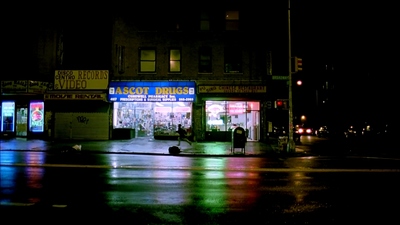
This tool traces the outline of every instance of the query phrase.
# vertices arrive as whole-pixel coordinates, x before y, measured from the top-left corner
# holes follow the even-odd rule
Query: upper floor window
[[[210,17],[209,12],[203,11],[200,14],[200,30],[205,31],[211,30],[210,29]]]
[[[227,30],[239,30],[239,11],[226,11],[225,16],[225,23],[226,21],[225,28]]]
[[[125,72],[125,46],[116,45],[117,56],[118,62],[118,72],[121,74]]]
[[[156,72],[156,50],[154,49],[140,49],[139,52],[140,66],[139,71],[142,72]]]
[[[211,73],[212,71],[212,54],[211,47],[200,47],[199,50],[199,61],[198,72],[203,73]]]
[[[242,73],[242,53],[240,49],[236,48],[225,48],[224,55],[224,61],[225,69],[225,73]]]
[[[170,49],[169,52],[169,72],[181,72],[181,50],[179,49]]]

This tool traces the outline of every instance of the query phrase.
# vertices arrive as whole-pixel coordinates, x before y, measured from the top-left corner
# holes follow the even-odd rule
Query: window
[[[170,49],[169,52],[169,72],[181,72],[181,50],[179,49]]]
[[[239,30],[239,12],[237,11],[226,11],[225,18],[226,24],[225,29],[228,30]]]
[[[139,51],[140,57],[139,55],[140,61],[140,72],[155,72],[156,70],[156,50],[154,49],[140,49]]]
[[[242,54],[240,50],[236,48],[225,48],[224,56],[225,64],[224,62],[225,68],[225,73],[242,73]]]
[[[200,30],[205,31],[211,30],[210,29],[210,20],[209,13],[204,11],[202,11],[200,15]]]
[[[200,47],[199,52],[199,73],[211,73],[212,71],[212,52],[210,47]]]
[[[116,46],[117,50],[118,64],[118,72],[121,74],[125,72],[125,46],[116,45],[118,46]]]
[[[254,101],[250,102],[242,101],[206,101],[205,109],[206,115],[206,132],[230,132],[237,127],[243,127],[246,131],[246,135],[249,139],[254,140],[259,140],[260,134],[259,123],[260,125],[260,102]]]

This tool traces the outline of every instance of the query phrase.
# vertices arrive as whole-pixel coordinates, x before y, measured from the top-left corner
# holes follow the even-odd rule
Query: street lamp
[[[291,37],[290,16],[290,0],[288,0],[288,69],[289,73],[288,75],[289,89],[289,95],[288,99],[289,103],[289,112],[288,110],[289,118],[289,138],[287,147],[287,151],[290,152],[294,152],[295,150],[295,144],[293,136],[294,132],[293,119],[293,109],[292,88],[292,67],[291,42]]]
[[[298,86],[301,86],[302,85],[302,81],[300,80],[299,80],[296,82]]]

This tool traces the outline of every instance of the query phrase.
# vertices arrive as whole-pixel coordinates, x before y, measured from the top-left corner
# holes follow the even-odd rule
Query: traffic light
[[[294,63],[295,67],[294,72],[302,71],[302,58],[296,57],[294,57]]]
[[[287,105],[288,101],[285,99],[277,99],[275,102],[275,108],[278,109],[287,109],[288,107],[288,103]]]

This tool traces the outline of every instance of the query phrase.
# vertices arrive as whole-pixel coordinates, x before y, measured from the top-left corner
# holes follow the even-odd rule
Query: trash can
[[[279,136],[278,139],[278,149],[281,151],[286,151],[287,146],[288,142],[288,136]]]
[[[247,141],[246,132],[242,127],[237,127],[232,130],[232,134],[231,143],[232,144],[231,149],[232,154],[236,148],[240,148],[243,153],[245,153],[245,145]]]

